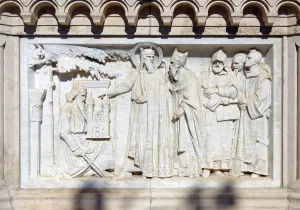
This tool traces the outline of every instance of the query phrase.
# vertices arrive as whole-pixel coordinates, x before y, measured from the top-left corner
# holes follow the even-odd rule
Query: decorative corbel
[[[90,15],[92,19],[94,24],[100,26],[104,24],[105,20],[105,15],[103,14],[95,13],[91,13]]]
[[[138,17],[136,14],[130,14],[126,15],[126,16],[129,26],[136,26],[137,25],[137,21]]]
[[[71,17],[70,14],[66,14],[65,12],[61,11],[57,11],[55,15],[57,19],[59,24],[62,25],[67,26],[65,25],[69,25],[71,21]]]
[[[21,12],[20,16],[21,16],[23,20],[26,25],[35,25],[38,19],[36,15],[35,14],[28,11],[23,11],[25,12]]]
[[[168,15],[163,15],[161,16],[162,20],[164,26],[171,26],[172,25],[173,17],[174,16]]]
[[[197,26],[205,26],[206,21],[207,19],[207,15],[196,15],[195,19],[196,17],[196,22]]]
[[[239,26],[240,22],[242,18],[242,15],[232,15],[232,25],[235,26]]]
[[[273,25],[275,22],[278,16],[277,14],[268,14],[266,20],[267,18],[266,25],[269,26],[273,26]]]

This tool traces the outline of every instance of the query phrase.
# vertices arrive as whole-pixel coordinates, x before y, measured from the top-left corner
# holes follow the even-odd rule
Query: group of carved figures
[[[119,174],[127,175],[139,171],[145,177],[157,177],[164,178],[177,176],[182,177],[199,177],[208,178],[211,174],[237,176],[248,174],[253,178],[268,175],[268,152],[269,148],[268,121],[271,105],[271,86],[270,69],[262,61],[263,55],[253,48],[248,54],[238,53],[233,57],[231,67],[226,66],[227,55],[220,49],[212,55],[209,68],[202,71],[199,77],[186,67],[188,53],[179,52],[176,48],[168,65],[156,65],[154,47],[140,48],[140,61],[136,69],[132,70],[124,81],[115,88],[110,88],[107,95],[109,99],[131,91],[131,108],[129,130],[127,139],[126,160],[123,168]],[[67,97],[67,103],[61,108],[59,131],[65,147],[65,154],[70,158],[66,165],[68,172],[72,177],[86,175],[96,174],[97,169],[103,172],[103,176],[114,176],[106,169],[113,169],[113,164],[109,165],[103,155],[99,155],[101,148],[97,142],[91,141],[86,138],[87,128],[86,98],[87,92],[85,85],[75,84]],[[98,157],[101,164],[97,166],[93,164]]]

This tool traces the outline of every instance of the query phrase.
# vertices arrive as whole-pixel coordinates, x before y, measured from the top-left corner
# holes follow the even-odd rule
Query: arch
[[[57,10],[58,6],[51,0],[44,0],[40,1],[35,1],[30,8],[30,12],[33,13],[37,18],[38,16],[38,15],[41,9],[47,7],[51,7],[55,9],[55,13]]]
[[[267,5],[262,1],[258,0],[254,1],[252,0],[248,0],[250,1],[246,1],[241,7],[241,13],[244,14],[244,10],[248,7],[252,7],[251,6],[258,8],[260,10],[262,17],[261,16],[261,21],[262,21],[264,25],[268,25],[268,23],[267,14],[269,13],[269,9]]]
[[[83,7],[88,8],[91,14],[93,11],[93,7],[89,2],[80,0],[76,0],[74,1],[73,1],[66,5],[65,10],[66,13],[71,17],[73,12],[76,8]]]
[[[297,17],[300,17],[300,6],[298,2],[289,0],[283,0],[279,2],[278,3],[276,6],[277,15],[279,15],[279,9],[283,7],[284,6],[292,7],[292,8],[296,9],[297,13]]]
[[[100,7],[100,14],[101,14],[105,15],[107,10],[112,7],[116,7],[114,6],[120,7],[124,10],[126,15],[128,14],[128,8],[126,4],[124,4],[124,2],[116,0],[112,1],[106,0],[108,1],[103,2]]]
[[[195,16],[199,11],[199,9],[198,4],[197,6],[194,2],[190,1],[178,1],[174,2],[171,6],[170,13],[173,17],[174,16],[174,12],[178,7],[185,6],[192,8],[193,12],[194,10]]]
[[[147,6],[153,6],[157,8],[160,12],[161,15],[164,14],[164,7],[161,3],[156,0],[155,0],[151,2],[144,0],[135,5],[134,9],[135,13],[137,16],[138,17],[141,10]]]
[[[244,9],[248,6],[254,6],[258,7],[265,16],[269,13],[269,8],[265,1],[257,0],[253,1],[255,0],[249,0],[245,2],[244,2],[242,6],[240,8],[240,12],[243,13]]]
[[[225,9],[226,9],[226,12],[227,10],[229,16],[231,16],[231,13],[234,13],[234,6],[229,3],[226,1],[215,0],[210,2],[206,5],[206,7],[205,8],[207,12],[213,7],[216,6],[220,6]]]
[[[7,8],[17,6],[20,10],[21,13],[23,10],[23,8],[21,4],[20,5],[18,1],[10,0],[8,1],[4,1],[1,3],[0,4],[0,15],[1,15],[3,11]]]

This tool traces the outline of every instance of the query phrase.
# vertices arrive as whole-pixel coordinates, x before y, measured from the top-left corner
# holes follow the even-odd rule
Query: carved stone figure
[[[233,123],[235,123],[234,130],[234,134],[232,150],[232,166],[231,175],[235,176],[236,177],[240,176],[241,172],[241,161],[242,143],[241,134],[239,137],[239,132],[243,133],[243,126],[241,123],[243,122],[238,119]],[[244,64],[246,60],[247,55],[244,53],[238,53],[233,56],[232,63],[232,68],[233,72],[235,72],[237,81],[238,95],[238,99],[240,96],[244,96],[245,90],[245,81],[244,68]],[[240,118],[243,118],[243,112],[240,112]]]
[[[176,142],[179,166],[179,176],[199,177],[202,173],[202,160],[204,141],[204,130],[201,113],[202,113],[200,102],[200,91],[198,83],[198,79],[194,73],[189,69],[185,67],[188,53],[180,53],[175,49],[171,58],[169,69],[169,76],[172,83],[169,83],[169,87],[174,96],[175,102],[175,112],[172,119],[175,124],[176,122]]]
[[[211,171],[215,171],[217,174],[222,175],[222,171],[227,171],[231,169],[231,155],[233,132],[234,125],[233,121],[239,118],[240,113],[237,105],[231,103],[237,103],[233,100],[237,95],[238,93],[235,73],[225,67],[226,55],[221,49],[212,55],[210,68],[206,71],[202,72],[199,79],[200,85],[202,89],[205,121],[205,126],[207,133],[204,152],[205,151],[203,167],[203,177],[206,178],[210,176]]]
[[[155,50],[158,51],[156,45],[152,45],[151,48],[140,48],[140,61],[136,70],[132,70],[124,81],[113,90],[109,91],[108,96],[111,98],[131,91],[131,98],[132,102],[131,109],[130,124],[128,138],[128,157],[134,161],[134,166],[139,167],[136,170],[131,163],[125,163],[125,171],[129,172],[138,170],[141,171],[144,177],[171,177],[173,174],[173,151],[174,145],[171,132],[171,119],[169,111],[169,103],[168,96],[169,92],[165,77],[165,73],[163,69],[156,67],[160,65],[155,62]]]
[[[244,53],[238,53],[236,54],[235,54],[232,60],[232,69],[235,73],[237,78],[238,91],[240,92],[244,92],[245,77],[244,72],[244,64],[246,60],[247,55]]]
[[[103,170],[114,168],[112,160],[106,159],[109,158],[102,154],[102,142],[92,141],[86,139],[87,127],[87,122],[86,99],[87,91],[85,86],[80,84],[75,84],[70,92],[66,97],[67,103],[65,103],[61,109],[59,124],[59,130],[61,138],[64,143],[62,148],[64,161],[61,161],[64,163],[63,167],[65,170],[64,176],[74,177],[83,176],[95,175],[96,174],[103,176],[112,176],[107,172]]]
[[[269,144],[268,127],[268,119],[270,115],[271,99],[271,80],[268,68],[265,68],[265,64],[261,64],[262,54],[258,51],[253,49],[249,53],[246,60],[244,71],[246,79],[245,82],[245,94],[239,97],[239,106],[243,114],[241,119],[243,127],[243,132],[239,132],[239,135],[242,135],[243,142],[242,145],[242,159],[243,163],[241,168],[242,172],[251,173],[251,177],[255,178],[261,175],[268,175],[268,148]]]

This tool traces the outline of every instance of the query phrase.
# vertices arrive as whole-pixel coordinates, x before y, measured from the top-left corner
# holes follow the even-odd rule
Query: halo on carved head
[[[131,60],[134,66],[137,67],[139,66],[140,60],[140,54],[143,53],[152,53],[152,51],[154,51],[155,57],[155,61],[154,61],[156,69],[157,68],[161,65],[163,58],[163,53],[161,48],[155,44],[150,42],[140,42],[135,45],[133,49],[130,50]]]

